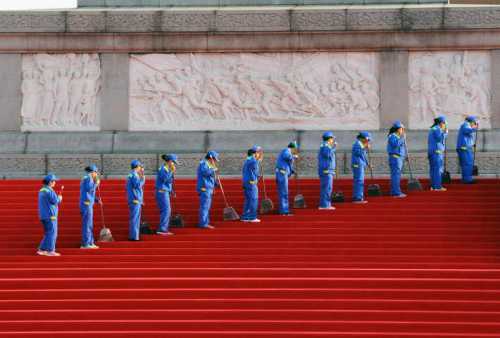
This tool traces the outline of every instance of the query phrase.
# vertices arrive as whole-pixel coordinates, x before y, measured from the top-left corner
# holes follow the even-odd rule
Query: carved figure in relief
[[[97,54],[86,54],[78,55],[74,54],[58,55],[36,54],[36,55],[23,55],[23,104],[21,113],[23,120],[22,129],[27,130],[36,129],[47,130],[53,130],[69,128],[78,128],[87,127],[94,128],[98,125],[97,116],[97,100],[100,89],[100,63]]]

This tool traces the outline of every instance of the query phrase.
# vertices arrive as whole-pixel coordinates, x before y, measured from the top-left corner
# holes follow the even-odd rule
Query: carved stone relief
[[[457,129],[463,121],[466,115],[471,114],[479,116],[481,127],[491,128],[490,116],[491,100],[491,80],[490,69],[491,61],[489,52],[461,52],[416,52],[410,54],[409,65],[410,116],[409,121],[410,129],[427,129],[432,122],[433,118],[439,115],[446,115],[450,128]]]
[[[99,130],[99,106],[98,102],[101,85],[100,78],[100,61],[97,54],[69,54],[59,55],[36,54],[23,56],[22,89],[23,99],[21,115],[23,131],[82,130]]]
[[[270,53],[200,54],[166,54],[132,55],[130,62],[130,130],[274,130],[297,129],[315,130],[334,129],[379,129],[379,91],[378,58],[375,53]]]

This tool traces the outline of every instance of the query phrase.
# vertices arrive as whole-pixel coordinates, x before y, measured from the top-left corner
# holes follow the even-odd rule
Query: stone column
[[[101,131],[127,131],[129,124],[129,54],[101,54],[102,82],[101,113]]]
[[[408,124],[409,116],[408,68],[409,54],[407,51],[380,52],[380,97],[381,101],[380,118],[380,125],[381,129],[387,129],[394,120],[401,120],[404,124]]]
[[[0,131],[20,131],[21,121],[20,116],[21,112],[22,100],[21,86],[22,58],[21,54],[0,54],[0,83],[2,84],[0,87],[0,122]]]

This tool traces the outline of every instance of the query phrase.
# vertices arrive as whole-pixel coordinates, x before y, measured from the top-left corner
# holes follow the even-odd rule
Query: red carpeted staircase
[[[187,219],[188,227],[173,230],[177,235],[170,237],[144,236],[141,242],[127,242],[127,212],[123,180],[105,180],[102,185],[106,221],[117,241],[113,243],[102,243],[100,250],[79,250],[80,222],[78,207],[78,181],[65,179],[65,196],[60,212],[58,248],[62,257],[37,257],[34,252],[42,236],[42,227],[37,219],[36,198],[40,185],[38,181],[12,180],[0,182],[0,336],[9,337],[227,337],[500,337],[500,180],[482,180],[476,185],[452,184],[447,192],[415,192],[405,199],[386,197],[369,198],[368,205],[338,204],[335,211],[317,211],[318,180],[303,180],[301,187],[309,208],[297,211],[294,217],[266,215],[259,224],[221,221],[223,202],[219,191],[216,195],[212,215],[214,230],[195,229],[198,202],[193,180],[178,180],[175,207]],[[153,180],[149,180],[146,189],[145,219],[154,226],[158,220],[158,213],[153,196]],[[224,186],[232,205],[241,211],[242,195],[239,180],[226,180]],[[350,198],[351,180],[335,181],[336,190],[342,190]],[[95,214],[97,236],[101,222],[96,205]],[[270,195],[276,201],[274,182],[269,180]],[[388,181],[378,181],[387,192]],[[291,183],[291,197],[295,189]]]

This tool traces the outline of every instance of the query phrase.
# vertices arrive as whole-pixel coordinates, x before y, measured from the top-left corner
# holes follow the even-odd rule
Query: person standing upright
[[[97,166],[93,164],[85,168],[86,174],[82,179],[80,185],[80,199],[79,206],[82,219],[82,232],[81,249],[97,249],[99,248],[95,243],[93,231],[93,210],[95,201],[96,191],[100,183]]]
[[[446,139],[448,132],[446,120],[444,116],[440,116],[434,119],[434,123],[429,130],[428,139],[428,154],[431,186],[430,191],[446,191],[447,189],[442,186],[442,175],[444,171],[444,156]]]
[[[322,134],[322,141],[318,153],[318,173],[320,180],[320,191],[319,210],[335,210],[335,207],[331,205],[333,185],[333,179],[336,168],[336,144],[333,132],[329,131]]]
[[[138,241],[139,239],[141,216],[143,201],[143,188],[145,183],[144,166],[138,159],[131,161],[131,170],[127,178],[126,188],[127,192],[127,198],[129,210],[129,235],[128,237],[130,241]]]
[[[406,152],[405,131],[404,125],[399,121],[395,121],[389,132],[388,136],[387,151],[389,159],[389,165],[391,173],[391,195],[396,198],[403,198],[407,196],[406,194],[402,193],[400,186],[401,175],[404,161],[407,154]]]
[[[242,173],[242,179],[244,194],[244,203],[241,221],[256,223],[261,221],[257,218],[258,202],[258,182],[260,175],[260,170],[259,157],[262,152],[262,148],[256,145],[247,151],[247,157],[243,164]]]
[[[217,163],[219,160],[219,154],[215,151],[208,151],[204,159],[200,161],[197,171],[197,190],[200,199],[198,227],[204,229],[211,229],[215,228],[210,223],[210,219],[209,215],[211,207],[214,188],[218,185],[216,175],[217,169]]]
[[[477,117],[470,115],[472,116],[467,116],[464,122],[459,129],[457,141],[457,147],[456,145],[462,176],[462,182],[466,184],[471,184],[476,182],[473,179],[474,153],[474,147],[477,135],[478,124]]]
[[[173,233],[169,231],[169,226],[171,213],[170,196],[173,186],[174,175],[176,170],[177,159],[177,155],[173,154],[165,154],[160,157],[164,160],[165,164],[158,169],[155,185],[155,196],[157,204],[160,210],[160,217],[159,226],[157,227],[156,234],[161,235],[173,235]]]
[[[367,202],[364,198],[364,184],[365,168],[369,165],[368,160],[368,154],[367,154],[370,144],[371,136],[369,132],[361,131],[358,136],[352,147],[352,152],[351,161],[353,177],[353,198],[352,196],[353,203],[360,204],[366,204]]]
[[[298,158],[297,152],[298,144],[294,141],[288,144],[287,148],[283,149],[279,154],[277,159],[275,168],[276,176],[276,182],[278,190],[279,200],[279,214],[286,216],[291,215],[289,209],[288,182],[289,177],[295,172],[293,169],[293,164],[295,159]]]
[[[58,206],[62,201],[63,198],[61,194],[57,194],[54,190],[56,184],[57,178],[54,174],[48,174],[43,180],[43,185],[38,194],[38,205],[39,217],[44,229],[44,236],[38,248],[37,254],[43,256],[60,256],[60,253],[55,251],[58,229]]]

